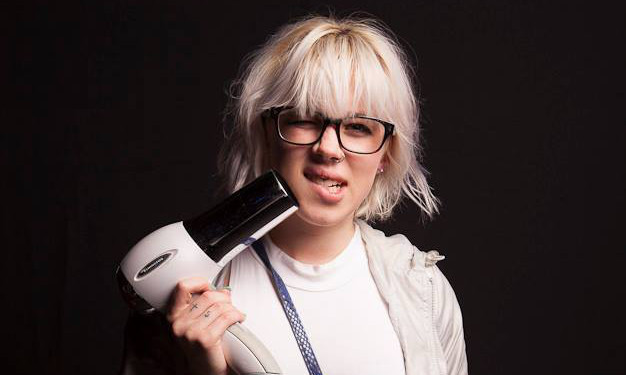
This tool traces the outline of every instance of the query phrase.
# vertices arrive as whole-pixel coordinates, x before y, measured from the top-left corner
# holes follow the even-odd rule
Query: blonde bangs
[[[293,105],[305,114],[320,112],[330,117],[339,118],[359,113],[391,121],[389,108],[394,99],[388,70],[364,36],[355,32],[347,32],[332,25],[327,25],[323,28],[315,29],[309,33],[287,53],[289,57],[268,91],[269,95],[265,98],[263,107]]]

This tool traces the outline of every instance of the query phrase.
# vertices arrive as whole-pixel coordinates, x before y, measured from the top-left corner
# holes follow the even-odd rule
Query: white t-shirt
[[[270,262],[286,285],[306,331],[321,369],[325,375],[383,374],[390,375],[405,375],[403,355],[397,336],[390,321],[386,304],[382,299],[369,271],[368,262],[358,225],[350,244],[334,260],[322,265],[311,265],[302,263],[290,257],[276,246],[267,235],[263,240]],[[230,284],[233,305],[247,315],[244,325],[260,339],[274,356],[285,375],[308,374],[290,326],[276,293],[269,273],[261,260],[252,248],[248,248],[234,258],[231,264]]]

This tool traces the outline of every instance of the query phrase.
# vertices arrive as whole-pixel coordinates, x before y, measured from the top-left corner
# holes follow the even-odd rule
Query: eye
[[[305,129],[316,129],[319,127],[318,123],[311,119],[291,119],[285,123],[286,127],[292,128]]]
[[[303,114],[293,108],[282,113],[279,117],[279,122],[281,126],[285,128],[302,129],[311,129],[316,128],[320,125],[319,119],[315,116],[311,116]]]
[[[374,132],[373,131],[370,125],[363,123],[357,122],[354,122],[350,123],[346,123],[343,127],[346,133],[350,135],[358,135],[363,136],[370,135]]]
[[[291,126],[292,125],[296,126],[300,125],[315,124],[315,121],[314,121],[310,119],[288,119],[290,120],[286,121],[286,124]]]

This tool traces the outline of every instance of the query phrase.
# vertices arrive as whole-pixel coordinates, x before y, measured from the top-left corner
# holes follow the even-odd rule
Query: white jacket
[[[404,235],[395,235],[387,238],[384,233],[373,228],[363,221],[358,220],[369,263],[370,271],[381,295],[388,305],[390,319],[398,337],[404,356],[406,375],[447,375],[468,374],[461,313],[456,297],[450,285],[435,263],[444,258],[435,251],[422,252],[412,245]],[[120,374],[129,375],[158,374],[186,374],[186,361],[171,333],[168,323],[161,314],[141,315],[131,314],[126,326],[124,356]]]
[[[391,321],[397,334],[404,354],[406,375],[426,375],[468,374],[461,311],[453,289],[435,263],[443,258],[437,251],[422,252],[412,245],[404,235],[395,235],[387,238],[384,233],[359,220],[358,224],[364,241],[371,274],[382,296],[388,304]]]

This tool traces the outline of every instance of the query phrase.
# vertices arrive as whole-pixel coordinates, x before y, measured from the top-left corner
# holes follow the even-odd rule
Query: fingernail
[[[223,292],[224,292],[228,294],[230,294],[232,290],[233,289],[229,286],[224,286],[217,290]]]

